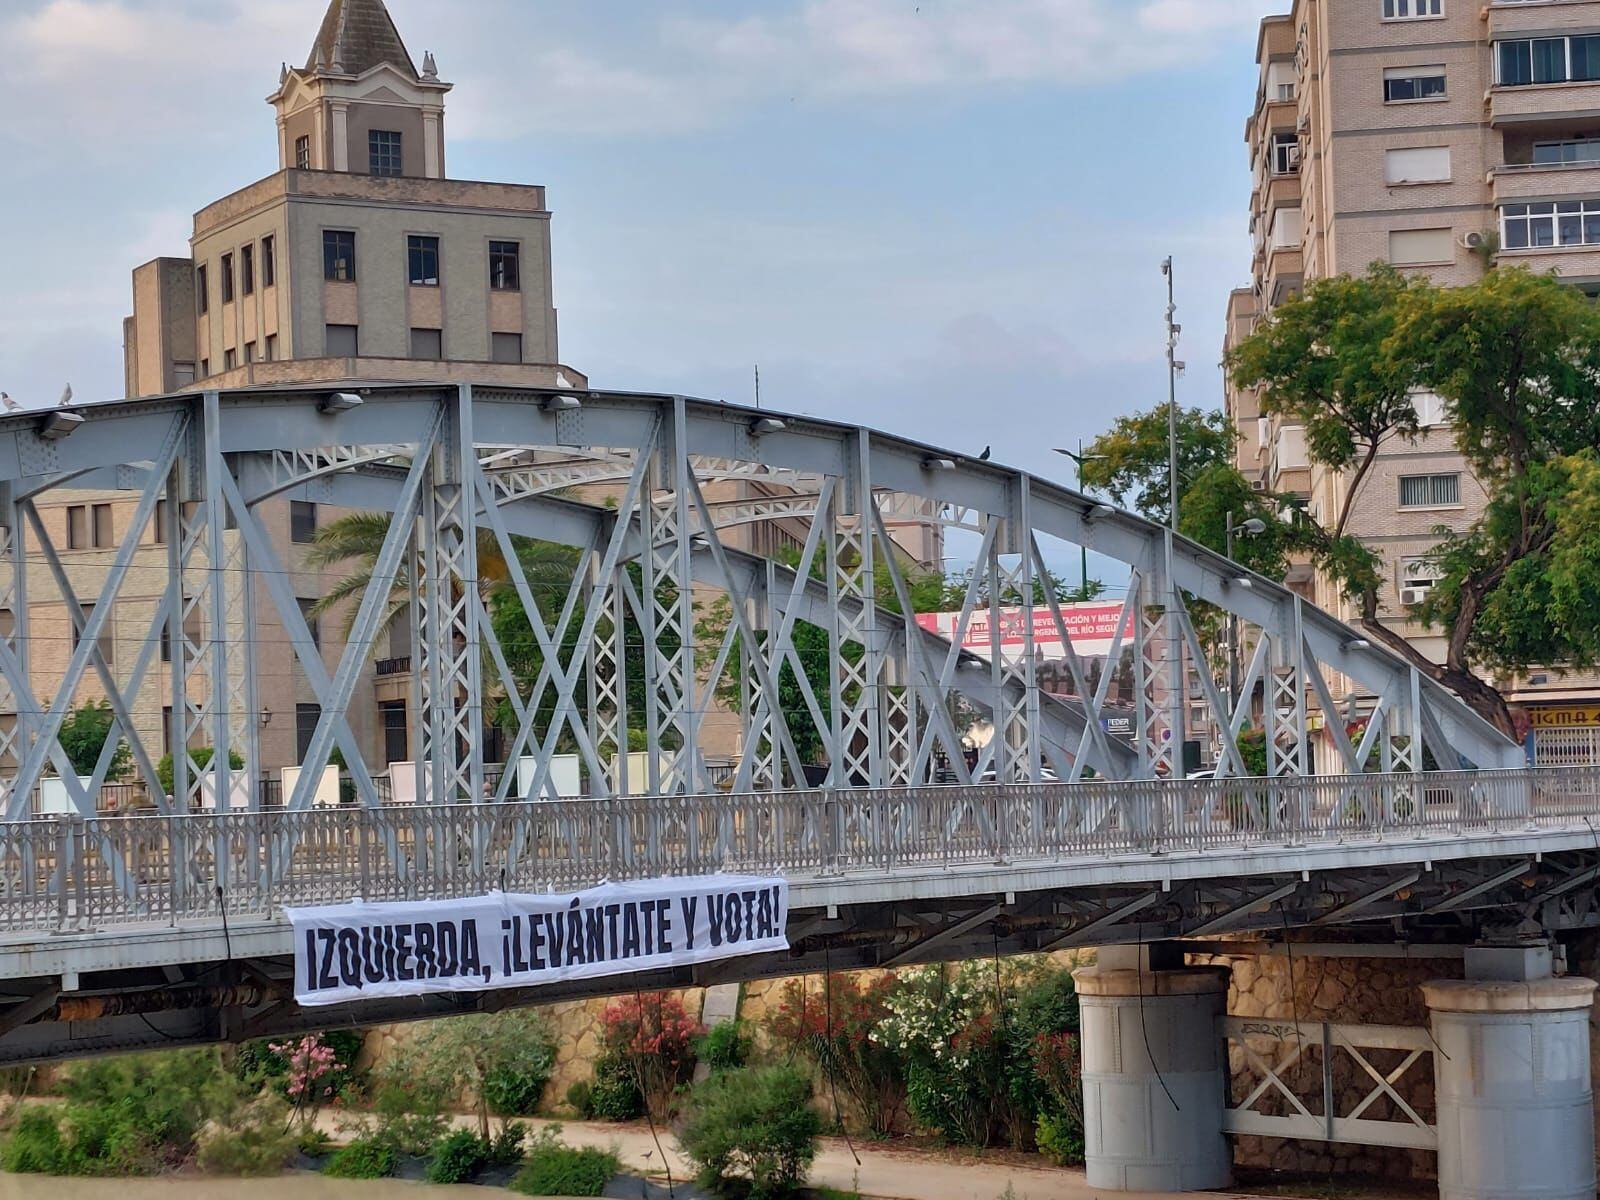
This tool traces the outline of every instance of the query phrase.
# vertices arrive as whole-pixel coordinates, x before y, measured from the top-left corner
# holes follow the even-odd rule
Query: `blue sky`
[[[446,113],[452,176],[545,183],[554,214],[554,267],[563,359],[599,385],[748,400],[757,362],[768,405],[890,428],[1067,479],[1050,447],[1094,436],[1117,414],[1165,400],[1160,258],[1176,256],[1186,404],[1220,404],[1219,354],[1227,289],[1248,279],[1247,168],[1241,132],[1254,95],[1254,29],[1271,0],[514,0],[389,0],[413,54],[432,49],[454,90]],[[282,59],[304,60],[325,0],[0,0],[0,91],[34,98],[1,127],[0,386],[28,405],[52,404],[68,380],[81,400],[120,396],[120,319],[130,308],[128,270],[158,253],[183,253],[194,209],[276,168],[275,130],[267,104]]]

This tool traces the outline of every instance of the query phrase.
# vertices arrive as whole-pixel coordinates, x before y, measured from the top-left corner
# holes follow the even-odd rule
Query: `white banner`
[[[315,908],[285,908],[295,935],[295,996],[302,1006],[326,1005],[370,998],[523,987],[787,950],[788,887],[785,879],[726,875],[604,884],[572,895],[498,893],[454,900],[372,903],[361,901]]]

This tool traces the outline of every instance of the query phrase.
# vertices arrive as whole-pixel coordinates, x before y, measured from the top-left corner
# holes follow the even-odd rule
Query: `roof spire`
[[[330,0],[307,64],[307,69],[330,62],[334,70],[351,75],[360,75],[379,65],[391,65],[416,80],[421,79],[383,0]]]

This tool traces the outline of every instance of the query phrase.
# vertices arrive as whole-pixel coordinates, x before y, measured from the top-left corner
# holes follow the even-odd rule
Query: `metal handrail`
[[[601,881],[731,871],[782,873],[792,878],[969,864],[1092,861],[1113,857],[1560,829],[1600,816],[1600,766],[1506,771],[1197,780],[941,786],[421,805],[47,819],[0,823],[0,929],[74,928],[220,915],[217,888],[222,887],[229,916],[273,916],[282,905],[459,896],[499,887],[520,891],[579,888]]]

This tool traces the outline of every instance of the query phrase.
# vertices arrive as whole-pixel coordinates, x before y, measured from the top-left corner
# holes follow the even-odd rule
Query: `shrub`
[[[385,1178],[393,1174],[397,1165],[397,1152],[393,1145],[375,1138],[364,1138],[355,1141],[335,1152],[322,1169],[322,1173],[333,1177],[361,1179]]]
[[[527,1131],[525,1126],[518,1122],[510,1122],[487,1144],[488,1166],[495,1167],[510,1166],[520,1161],[523,1156],[523,1145]]]
[[[59,1122],[60,1108],[52,1105],[25,1108],[18,1118],[15,1129],[0,1147],[0,1170],[10,1173],[65,1174],[66,1148]]]
[[[604,1048],[608,1054],[620,1057],[632,1069],[639,1092],[654,1119],[663,1123],[670,1118],[674,1093],[691,1077],[695,1061],[694,1044],[703,1029],[687,1015],[679,998],[660,993],[642,997],[627,997],[613,1002],[604,1012]]]
[[[1039,1151],[1057,1165],[1066,1166],[1083,1164],[1085,1149],[1084,1133],[1081,1120],[1074,1122],[1064,1116],[1042,1113],[1037,1117],[1036,1140]]]
[[[710,1027],[696,1042],[697,1059],[714,1071],[735,1069],[747,1065],[752,1046],[751,1039],[741,1022],[733,1020]]]
[[[617,1173],[620,1164],[617,1154],[591,1147],[579,1149],[568,1147],[558,1140],[559,1126],[551,1125],[542,1130],[529,1149],[524,1166],[509,1184],[511,1190],[525,1195],[575,1197],[600,1196],[606,1186]]]
[[[213,1122],[199,1135],[196,1162],[203,1171],[211,1174],[237,1176],[266,1176],[278,1174],[288,1165],[297,1148],[297,1137],[288,1127],[284,1105],[274,1096],[264,1094],[228,1123]]]
[[[905,1070],[901,1058],[875,1034],[892,1013],[888,1002],[900,984],[888,975],[866,984],[849,975],[828,976],[822,995],[810,995],[803,981],[793,981],[785,988],[780,1005],[767,1026],[774,1043],[795,1047],[832,1086],[843,1091],[871,1134],[882,1138],[892,1133],[905,1102]]]
[[[594,1114],[594,1106],[593,1087],[589,1081],[579,1080],[569,1085],[565,1094],[566,1105],[581,1119],[590,1119]]]
[[[323,1130],[314,1127],[300,1131],[296,1144],[300,1153],[311,1158],[322,1157],[330,1152],[332,1145],[332,1138]]]
[[[589,1098],[589,1116],[602,1120],[618,1122],[634,1120],[644,1113],[644,1102],[630,1061],[621,1055],[606,1053],[597,1060]]]
[[[377,1120],[371,1137],[400,1152],[419,1156],[425,1155],[444,1133],[448,1124],[446,1114],[454,1097],[454,1079],[426,1069],[429,1064],[412,1046],[384,1060],[373,1073],[371,1084],[371,1108]]]
[[[525,1010],[512,1010],[489,1014],[473,1014],[432,1023],[414,1046],[418,1069],[438,1081],[454,1099],[467,1094],[475,1103],[481,1139],[488,1141],[490,1111],[502,1116],[525,1115],[535,1110],[555,1063],[556,1044],[543,1015]]]
[[[426,1174],[427,1182],[442,1184],[468,1183],[487,1165],[489,1146],[470,1129],[458,1129],[442,1137],[433,1148]]]
[[[758,1200],[787,1194],[803,1181],[815,1154],[822,1119],[811,1104],[811,1084],[805,1074],[789,1065],[756,1069],[748,1068],[714,1074],[690,1092],[687,1117],[677,1137],[681,1146],[698,1168],[701,1185],[720,1191],[730,1190],[739,1176],[749,1179],[750,1195]]]
[[[168,794],[172,794],[175,780],[173,757],[170,752],[158,761],[156,769],[159,782]],[[188,754],[191,761],[191,777],[194,772],[203,772],[210,763],[215,753],[214,747],[204,746],[191,749]],[[238,751],[230,747],[229,760],[231,770],[243,770],[244,760]]]

